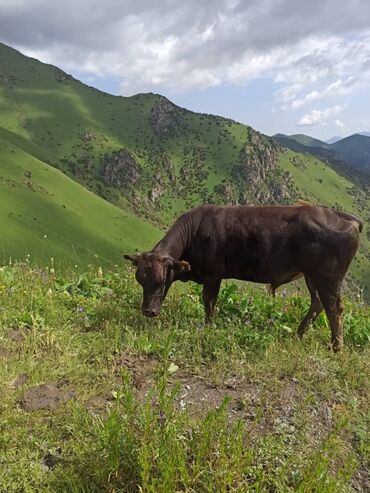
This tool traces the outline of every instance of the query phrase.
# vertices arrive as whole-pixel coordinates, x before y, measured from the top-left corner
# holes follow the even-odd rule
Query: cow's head
[[[188,262],[177,260],[169,256],[153,252],[147,253],[128,255],[123,256],[132,262],[137,268],[136,275],[136,279],[143,288],[143,294],[142,313],[148,317],[154,317],[159,315],[162,303],[172,282],[176,274],[184,272],[190,271],[190,266]]]

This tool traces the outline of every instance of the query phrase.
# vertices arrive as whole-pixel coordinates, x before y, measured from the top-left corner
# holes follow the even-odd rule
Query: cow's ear
[[[187,261],[181,260],[182,261],[173,260],[172,264],[171,266],[176,273],[182,273],[189,272],[191,269],[190,265]]]
[[[125,254],[124,257],[125,259],[129,260],[136,266],[138,263],[140,256],[140,254]]]

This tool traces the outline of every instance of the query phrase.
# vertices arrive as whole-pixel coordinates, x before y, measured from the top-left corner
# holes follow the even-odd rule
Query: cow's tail
[[[355,222],[358,226],[359,228],[359,232],[362,232],[363,227],[363,223],[359,218],[352,214],[346,212],[340,211],[337,210],[336,213],[341,217],[347,220]]]

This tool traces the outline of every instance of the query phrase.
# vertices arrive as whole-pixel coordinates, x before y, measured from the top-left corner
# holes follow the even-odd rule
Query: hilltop
[[[294,135],[276,134],[274,136],[280,143],[298,152],[310,152],[317,156],[335,163],[334,167],[340,169],[340,165],[346,167],[349,174],[352,171],[370,175],[370,137],[367,131],[359,134],[354,134],[344,138],[334,137],[329,141],[325,142],[319,140],[303,134]]]
[[[58,68],[24,56],[15,50],[0,43],[0,124],[3,134],[19,153],[24,152],[53,167],[114,206],[132,218],[139,217],[146,223],[165,228],[179,213],[200,203],[290,204],[300,198],[330,206],[339,206],[362,217],[366,221],[370,214],[370,207],[366,190],[348,175],[341,176],[324,161],[313,154],[293,152],[273,139],[261,134],[250,127],[228,119],[206,114],[198,114],[179,107],[164,97],[156,94],[141,94],[131,97],[121,97],[109,95],[83,84]],[[360,250],[352,269],[353,278],[370,287],[370,243],[367,225],[362,236]],[[155,237],[151,226],[151,232],[145,238]],[[24,238],[28,236],[28,228],[23,229]],[[142,248],[142,244],[132,242],[138,249]],[[11,245],[4,247],[8,255]]]
[[[335,143],[331,146],[339,157],[344,161],[349,163],[357,169],[367,173],[370,175],[370,137],[365,135],[358,134],[354,134]]]

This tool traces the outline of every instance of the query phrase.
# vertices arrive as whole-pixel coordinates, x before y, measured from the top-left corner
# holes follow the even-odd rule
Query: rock
[[[162,186],[158,184],[148,191],[148,197],[151,202],[155,202],[158,201],[164,192],[164,190]]]
[[[161,100],[152,107],[150,114],[150,124],[156,134],[160,136],[167,136],[178,135],[184,128],[184,119],[182,113],[184,111],[163,97]]]
[[[44,409],[51,410],[57,407],[60,403],[64,403],[75,397],[75,393],[73,389],[64,389],[62,383],[48,383],[31,387],[24,392],[23,395],[19,401],[19,403],[24,410],[29,411],[41,410]]]
[[[5,74],[0,71],[0,84],[2,83],[10,87],[11,87],[15,84],[17,79],[14,76]]]
[[[60,69],[56,67],[54,69],[55,77],[56,81],[60,83],[68,83],[68,81],[73,79],[72,75],[66,73]]]
[[[127,149],[124,148],[114,153],[109,156],[105,156],[102,160],[102,166],[101,173],[104,180],[106,182],[120,190],[124,190],[137,183],[141,176],[142,171],[133,154]]]
[[[247,205],[256,204],[279,204],[290,203],[296,199],[293,180],[290,174],[281,169],[278,165],[278,153],[279,147],[272,141],[252,129],[249,130],[250,136],[249,141],[244,145],[240,153],[240,161],[235,165],[232,171],[232,180],[220,184],[215,187],[213,197],[214,201],[233,205],[238,203]]]

